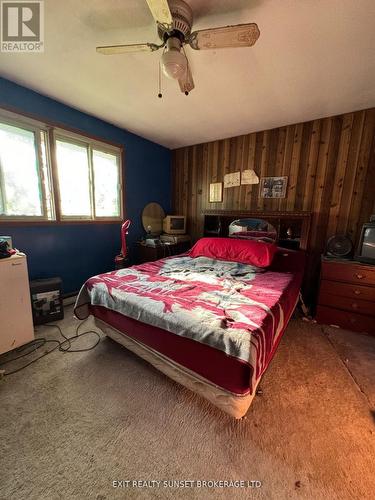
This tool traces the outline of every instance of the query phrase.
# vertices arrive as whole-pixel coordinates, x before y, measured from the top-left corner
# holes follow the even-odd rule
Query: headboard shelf
[[[228,236],[229,230],[229,225],[235,220],[243,218],[254,218],[261,219],[270,223],[276,228],[278,235],[278,243],[282,246],[287,246],[291,248],[298,248],[304,250],[308,250],[311,212],[301,211],[266,212],[262,211],[226,210],[206,210],[201,213],[204,217],[204,236]]]

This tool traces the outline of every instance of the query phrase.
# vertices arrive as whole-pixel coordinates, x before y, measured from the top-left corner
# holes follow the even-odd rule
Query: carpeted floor
[[[170,380],[111,340],[104,338],[95,350],[78,354],[54,353],[16,374],[0,381],[1,412],[0,421],[0,499],[46,499],[189,498],[218,499],[255,498],[278,499],[374,499],[375,483],[375,428],[374,424],[375,384],[375,338],[326,328],[299,320],[292,320],[272,363],[261,384],[263,393],[255,399],[245,419],[237,422]],[[261,481],[261,488],[226,488],[128,487],[113,488],[114,480],[228,480]],[[69,309],[62,325],[66,332],[73,334],[77,323]],[[39,334],[54,338],[56,333],[39,327]],[[81,345],[91,341],[82,339]]]

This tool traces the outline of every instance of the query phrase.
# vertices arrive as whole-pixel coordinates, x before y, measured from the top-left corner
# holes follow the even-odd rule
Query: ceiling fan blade
[[[97,47],[96,50],[99,53],[106,55],[112,55],[117,54],[137,52],[146,51],[151,52],[156,50],[160,47],[158,45],[150,43],[146,43],[144,44],[131,44],[125,45],[103,46]]]
[[[157,24],[159,24],[169,28],[172,28],[173,20],[167,0],[146,0],[153,17]]]
[[[195,87],[195,86],[190,68],[189,64],[183,77],[178,80],[180,86],[181,92],[186,93],[190,93]]]
[[[257,24],[253,23],[230,26],[195,31],[188,37],[188,42],[192,48],[197,50],[242,47],[249,47],[255,44],[260,35],[260,32]]]

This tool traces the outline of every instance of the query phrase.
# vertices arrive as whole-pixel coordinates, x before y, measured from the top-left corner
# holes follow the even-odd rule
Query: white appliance
[[[0,259],[0,354],[8,351],[34,340],[34,334],[31,305],[27,264],[27,260],[25,254],[16,254],[8,258]]]

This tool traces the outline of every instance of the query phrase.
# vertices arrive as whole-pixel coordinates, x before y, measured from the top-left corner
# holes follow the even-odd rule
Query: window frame
[[[122,151],[117,147],[88,138],[82,136],[56,127],[52,132],[54,156],[53,162],[55,171],[55,182],[58,192],[58,197],[56,201],[61,221],[107,221],[123,221],[123,196],[122,167]],[[61,201],[58,174],[58,168],[56,154],[56,141],[60,141],[65,142],[85,147],[87,152],[87,156],[89,172],[90,198],[91,212],[91,216],[67,216],[62,214]],[[116,156],[118,165],[118,184],[117,193],[119,201],[119,216],[96,216],[95,191],[95,177],[93,159],[93,150],[95,150]]]
[[[42,195],[42,202],[43,216],[14,216],[0,215],[0,225],[41,225],[92,224],[121,223],[125,217],[124,191],[125,177],[124,146],[65,127],[55,123],[39,120],[30,115],[22,114],[16,110],[0,107],[0,121],[9,125],[33,131],[36,139],[39,182]],[[62,216],[61,209],[55,141],[57,137],[63,140],[81,145],[87,146],[90,177],[90,192],[91,216],[87,217],[81,216]],[[95,200],[94,196],[95,186],[92,152],[93,149],[116,156],[118,161],[118,184],[119,216],[95,216]],[[50,189],[52,218],[48,218],[47,201],[43,168],[42,147],[40,133],[45,133],[44,138],[46,146],[47,172]]]
[[[42,143],[40,133],[45,134],[46,156],[48,162],[48,154],[49,144],[47,127],[33,120],[26,121],[12,116],[11,114],[0,109],[0,122],[13,127],[22,129],[33,133],[34,137],[34,143],[36,156],[39,190],[42,214],[40,215],[4,215],[0,214],[0,223],[9,222],[53,222],[54,219],[49,219],[48,216],[46,187],[43,169]],[[52,216],[54,216],[54,199],[52,191],[51,193],[51,206]],[[50,175],[49,183],[52,185],[52,180]],[[0,168],[0,176],[2,177],[3,173]]]

